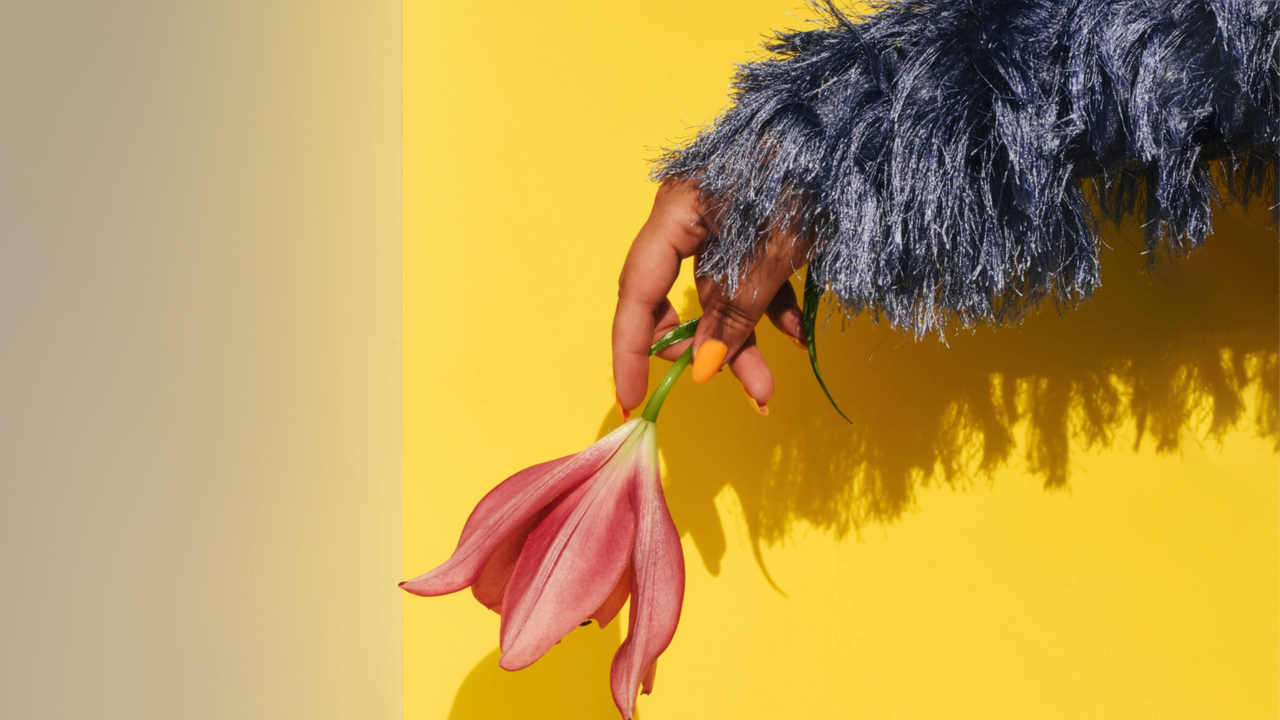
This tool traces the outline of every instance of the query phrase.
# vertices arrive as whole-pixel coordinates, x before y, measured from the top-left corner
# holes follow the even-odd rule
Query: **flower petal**
[[[641,687],[641,693],[647,695],[651,693],[656,676],[656,670],[657,660],[655,660],[650,666],[643,679]]]
[[[502,610],[500,666],[510,671],[528,666],[605,602],[614,591],[630,559],[636,523],[630,491],[632,475],[638,468],[634,450],[636,443],[629,441],[598,474],[565,497],[530,536],[508,586]]]
[[[582,452],[533,466],[515,474],[490,491],[477,505],[464,526],[458,545],[453,554],[445,563],[427,573],[400,584],[403,589],[414,594],[426,596],[442,595],[460,590],[475,582],[499,545],[531,518],[562,494],[593,475],[609,460],[642,420],[636,419],[620,427]]]
[[[508,583],[526,541],[537,525],[548,513],[552,506],[548,506],[524,523],[520,528],[504,539],[496,549],[471,587],[473,595],[479,602],[495,612],[499,612]]]
[[[614,619],[625,603],[630,593],[631,587],[631,571],[630,564],[627,565],[610,595],[589,617],[598,621],[601,628],[605,628]]]
[[[611,684],[615,703],[626,720],[633,716],[638,692],[657,659],[670,643],[679,621],[685,582],[683,555],[679,536],[666,505],[657,468],[656,431],[646,433],[646,444],[650,444],[655,458],[653,473],[633,483],[633,502],[638,509],[628,636],[615,655],[611,669]]]

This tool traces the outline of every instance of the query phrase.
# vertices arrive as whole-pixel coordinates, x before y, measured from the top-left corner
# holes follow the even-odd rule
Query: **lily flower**
[[[663,399],[690,356],[687,351],[659,386],[641,418],[632,419],[582,452],[523,469],[497,486],[482,499],[467,520],[453,555],[436,569],[399,585],[408,592],[423,596],[438,596],[470,587],[477,601],[500,614],[500,667],[515,671],[531,664],[589,617],[607,627],[630,596],[629,630],[612,663],[610,689],[624,719],[633,717],[638,692],[651,692],[658,657],[672,641],[679,619],[684,591],[684,565],[679,536],[667,508],[661,485],[655,420]]]

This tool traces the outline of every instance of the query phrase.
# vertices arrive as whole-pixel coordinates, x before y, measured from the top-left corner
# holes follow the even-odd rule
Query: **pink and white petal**
[[[629,562],[610,595],[589,617],[598,621],[601,628],[605,628],[617,615],[625,603],[630,593],[631,585],[631,568]]]
[[[528,520],[516,531],[503,540],[495,550],[471,588],[474,597],[483,605],[496,612],[500,611],[507,584],[526,541],[539,522],[544,519],[554,504],[545,508]]]
[[[657,659],[650,666],[643,679],[641,687],[641,693],[647,695],[652,692],[653,687],[656,676],[656,671]]]
[[[594,474],[609,460],[637,426],[638,419],[619,428],[580,453],[539,464],[516,473],[493,489],[478,503],[465,524],[457,547],[451,557],[438,567],[400,585],[405,591],[424,596],[436,596],[458,591],[474,583],[498,546],[532,517],[565,492],[572,489]]]
[[[509,583],[502,610],[500,667],[513,671],[533,663],[609,598],[630,558],[635,531],[635,519],[626,475],[630,464],[623,456],[629,451],[625,446],[597,476],[565,498],[531,534]]]
[[[443,564],[424,574],[399,584],[401,588],[416,595],[435,596],[456,592],[474,583],[499,545],[546,505],[538,506],[544,499],[547,503],[590,475],[594,468],[574,456],[567,456],[521,470],[491,490],[474,508],[464,527],[455,551]],[[545,493],[536,492],[544,487]]]
[[[679,537],[666,505],[657,468],[655,447],[653,473],[634,482],[634,501],[637,508],[637,532],[633,561],[633,582],[628,636],[615,655],[611,669],[611,683],[614,699],[623,717],[629,720],[634,712],[637,695],[646,674],[670,643],[679,621],[685,582],[683,555]]]

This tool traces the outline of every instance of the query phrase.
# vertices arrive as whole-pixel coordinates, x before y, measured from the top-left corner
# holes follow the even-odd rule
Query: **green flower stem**
[[[650,422],[655,422],[667,395],[684,369],[689,365],[692,359],[693,350],[692,343],[688,348],[683,352],[660,382],[647,403],[642,415],[643,419]]]
[[[649,355],[652,356],[665,349],[685,339],[693,337],[698,326],[700,318],[693,318],[675,327],[665,334],[650,347]]]

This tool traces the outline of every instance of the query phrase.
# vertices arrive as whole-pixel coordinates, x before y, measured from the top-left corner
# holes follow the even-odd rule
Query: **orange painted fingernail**
[[[694,382],[702,384],[710,380],[719,370],[723,364],[727,353],[727,348],[725,344],[717,340],[707,340],[699,348],[693,362],[692,375]]]
[[[751,397],[751,393],[746,392],[746,386],[742,387],[742,392],[746,397],[746,401],[750,402],[751,406],[751,410],[754,410],[761,415],[764,415],[767,419],[769,415],[769,404],[760,405],[759,402],[756,402],[754,397]]]
[[[797,338],[788,335],[787,337],[791,340],[791,342],[799,348],[806,351],[808,350],[808,345]]]
[[[615,405],[619,416],[624,423],[631,419],[631,415],[630,411],[624,408],[619,401],[615,397]]]

